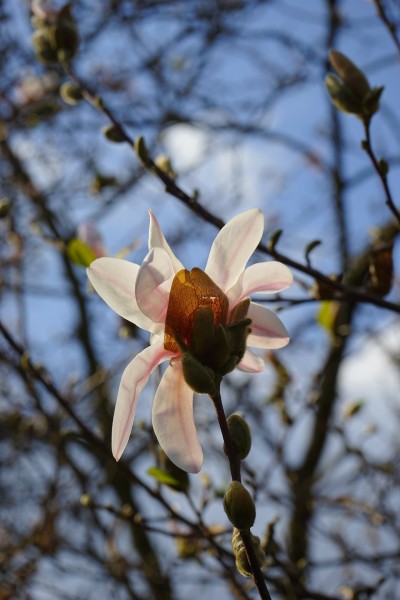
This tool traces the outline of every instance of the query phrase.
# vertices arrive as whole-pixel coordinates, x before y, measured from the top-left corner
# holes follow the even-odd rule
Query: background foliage
[[[274,258],[291,265],[297,283],[273,303],[292,336],[289,347],[265,356],[268,368],[259,376],[230,375],[224,383],[223,399],[227,414],[238,410],[245,415],[253,434],[253,449],[244,466],[246,483],[258,505],[255,532],[261,537],[266,556],[263,571],[273,598],[354,599],[399,597],[399,355],[398,220],[386,202],[389,190],[396,207],[400,152],[399,90],[400,12],[396,1],[313,0],[304,4],[288,0],[134,0],[73,0],[72,7],[81,42],[72,66],[40,63],[33,54],[29,2],[5,0],[0,5],[0,390],[0,599],[171,599],[208,594],[209,598],[257,598],[252,582],[236,573],[230,542],[231,528],[222,509],[222,496],[229,480],[226,459],[211,403],[203,395],[196,400],[196,419],[205,454],[203,472],[172,490],[153,469],[169,470],[152,434],[149,416],[155,381],[142,396],[133,435],[124,459],[117,465],[108,451],[112,413],[121,370],[148,342],[142,332],[119,320],[89,288],[82,263],[82,223],[96,223],[108,255],[122,254],[139,263],[146,253],[148,207],[155,212],[174,250],[188,268],[204,265],[211,240],[222,223],[244,209],[257,206],[265,213],[266,234],[256,260]],[[330,103],[323,84],[331,46],[343,51],[362,68],[373,85],[385,85],[379,113],[372,119],[369,153],[359,146],[366,134],[359,119],[338,112]],[[111,123],[120,124],[125,142],[144,136],[150,155],[162,169],[139,161],[131,143],[111,143],[100,130]],[[73,106],[60,99],[60,86],[73,78],[80,82],[86,101]],[[387,176],[373,164],[382,157],[390,164]],[[163,169],[167,155],[178,178]]]

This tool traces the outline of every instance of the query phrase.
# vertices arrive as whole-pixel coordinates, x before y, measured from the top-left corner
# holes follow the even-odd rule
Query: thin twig
[[[241,462],[235,450],[228,427],[219,389],[216,394],[211,397],[214,405],[225,446],[224,449],[229,461],[230,468],[233,481],[241,482]],[[270,595],[253,546],[250,530],[246,531],[242,530],[240,533],[250,566],[252,571],[254,582],[258,590],[261,600],[272,600]]]

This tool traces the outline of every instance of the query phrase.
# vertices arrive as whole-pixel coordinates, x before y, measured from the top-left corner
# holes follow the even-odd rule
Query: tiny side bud
[[[235,413],[228,417],[227,422],[228,427],[234,448],[241,461],[249,455],[252,443],[252,438],[249,426],[245,420],[239,414]]]

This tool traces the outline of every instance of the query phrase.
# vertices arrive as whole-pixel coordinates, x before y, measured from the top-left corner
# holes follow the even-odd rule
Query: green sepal
[[[214,395],[217,389],[214,372],[210,368],[203,365],[189,352],[183,352],[182,357],[182,365],[183,375],[186,382],[192,390],[198,393],[205,393],[210,395]]]
[[[191,349],[194,355],[203,363],[213,352],[215,341],[215,334],[214,315],[211,307],[201,306],[194,312]]]

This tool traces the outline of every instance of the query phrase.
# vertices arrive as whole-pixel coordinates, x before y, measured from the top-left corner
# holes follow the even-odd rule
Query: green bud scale
[[[233,481],[229,486],[225,494],[223,503],[226,514],[233,525],[240,530],[248,530],[253,526],[256,515],[256,509],[253,499],[247,489],[238,481]]]

